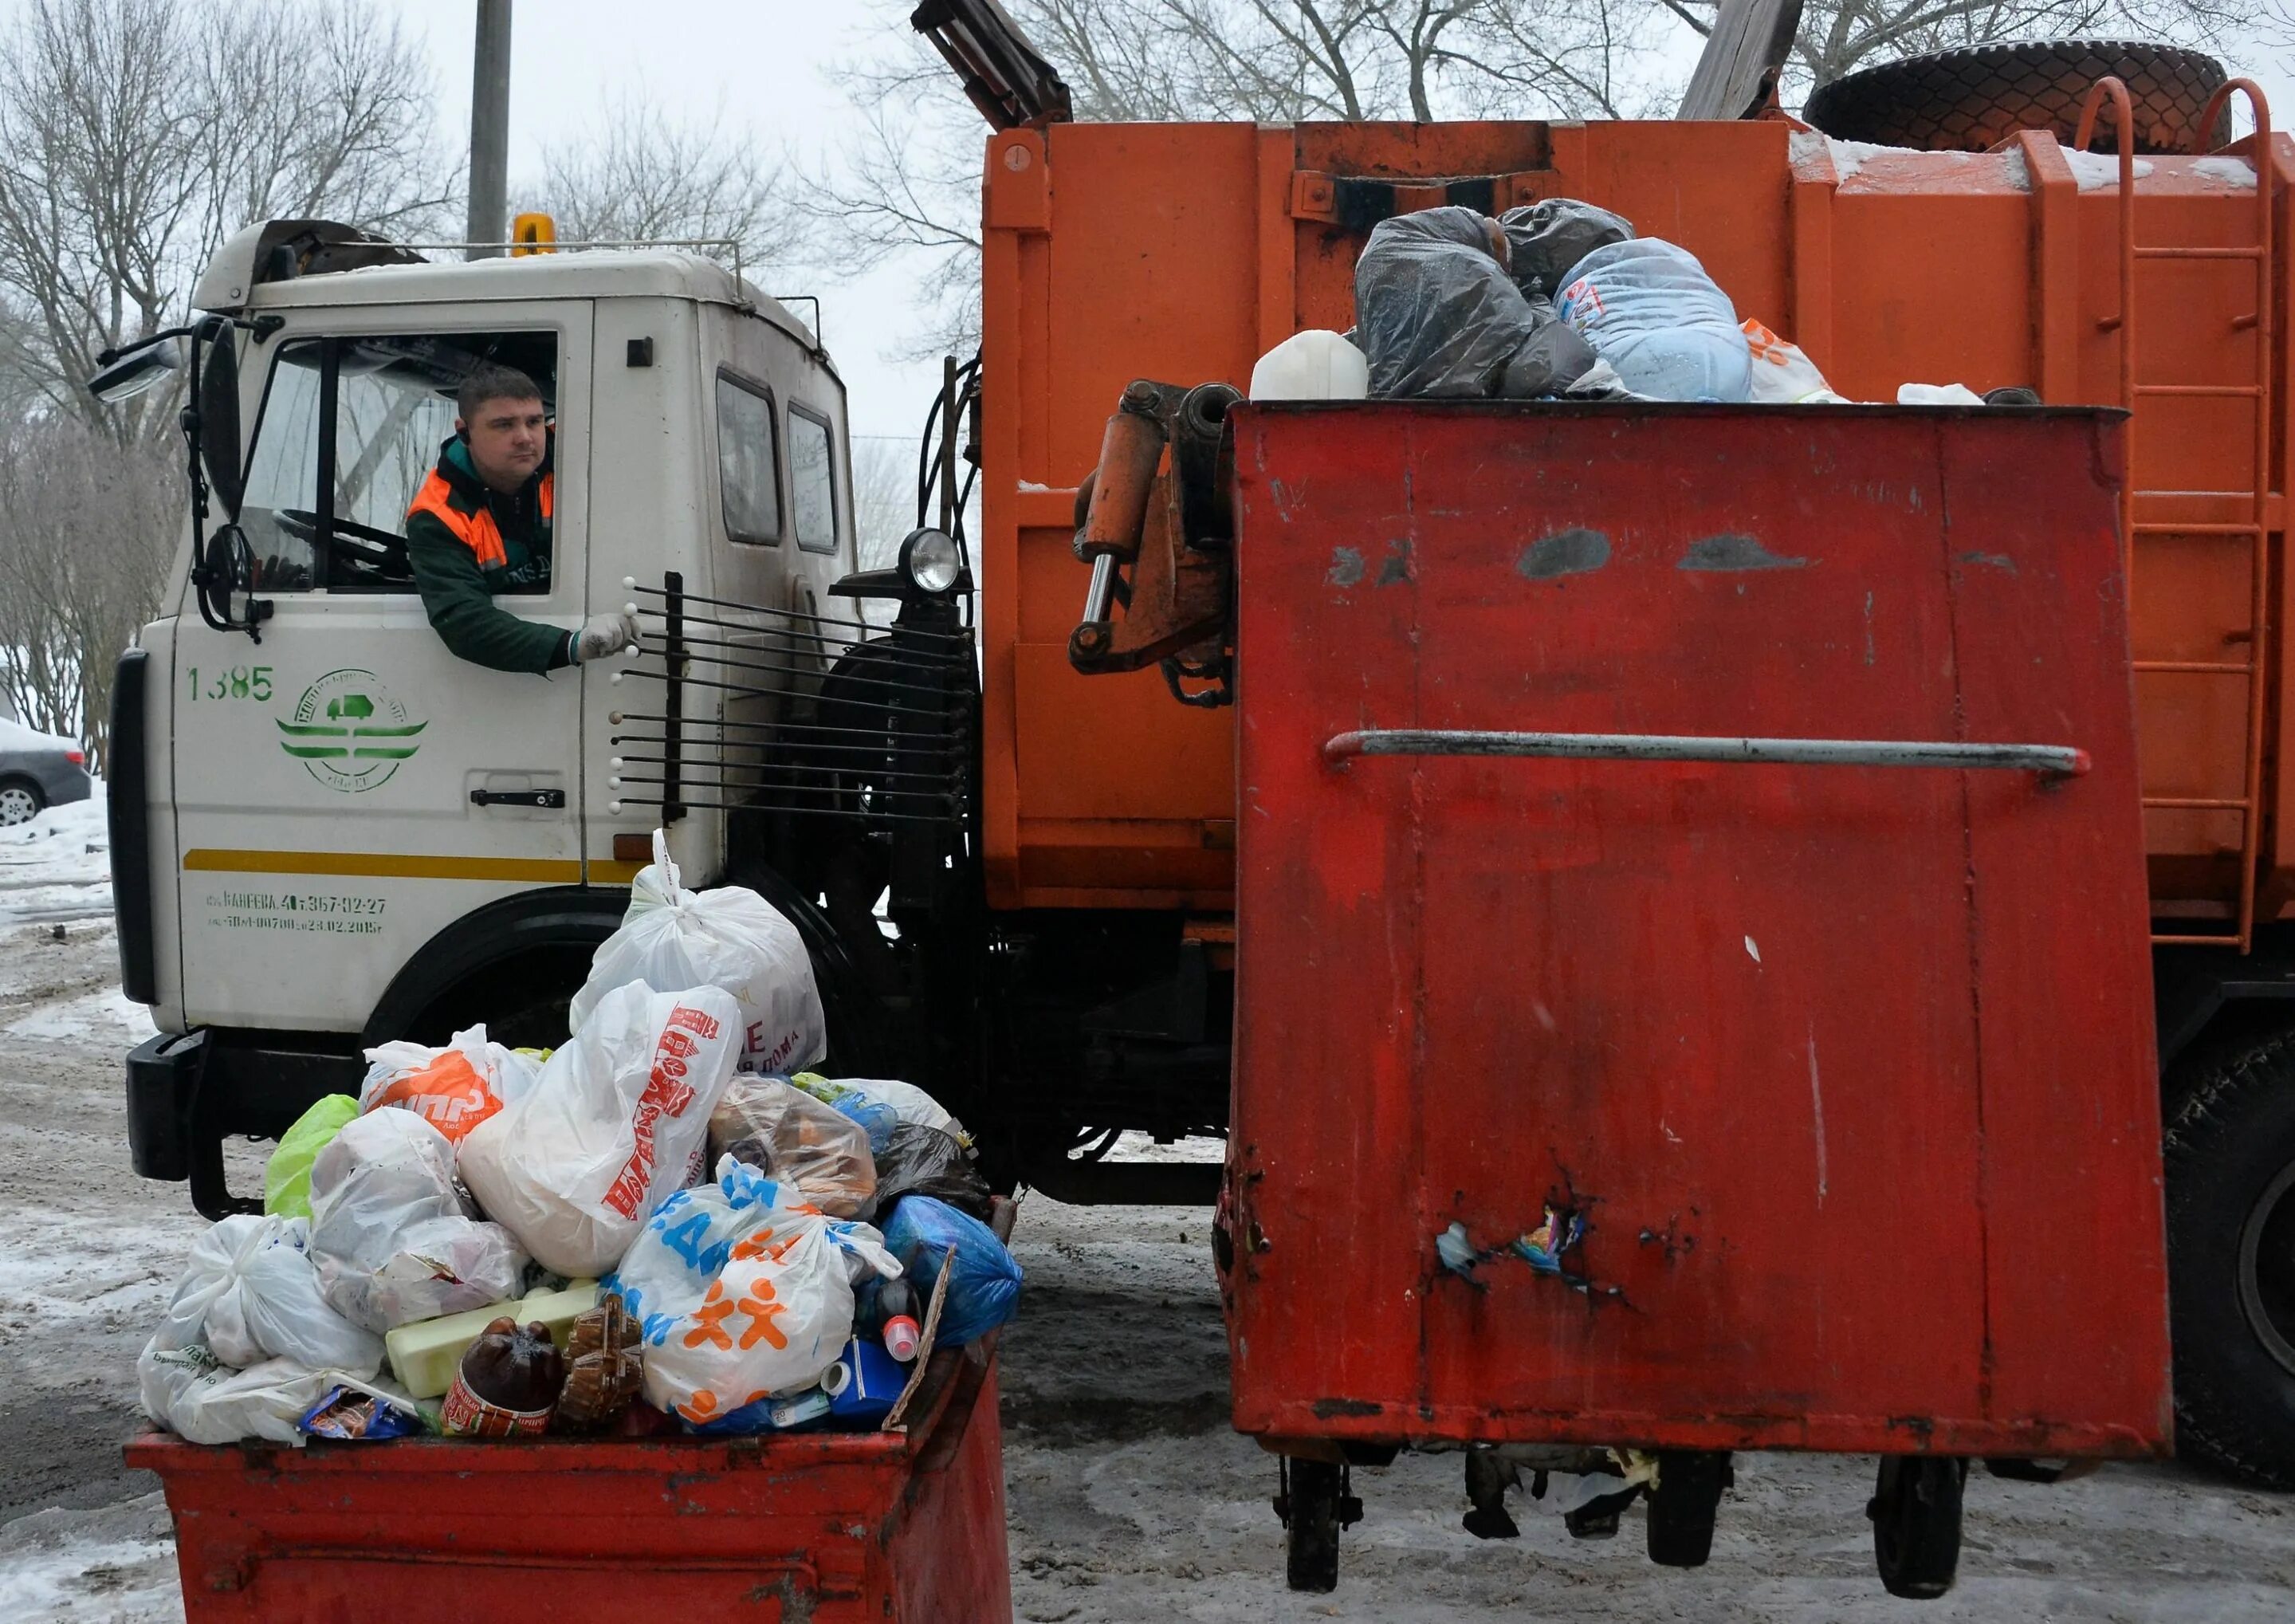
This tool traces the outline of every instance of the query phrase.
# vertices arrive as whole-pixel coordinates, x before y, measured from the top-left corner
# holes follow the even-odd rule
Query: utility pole
[[[507,150],[510,69],[511,0],[477,0],[466,240],[472,243],[501,243],[507,234]],[[502,251],[497,248],[473,247],[466,250],[470,260],[496,257]]]

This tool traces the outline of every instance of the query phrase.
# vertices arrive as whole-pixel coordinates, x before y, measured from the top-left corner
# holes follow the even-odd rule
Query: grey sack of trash
[[[1563,393],[1595,365],[1596,353],[1577,333],[1523,297],[1499,257],[1506,237],[1498,224],[1466,208],[1446,207],[1392,217],[1376,225],[1355,266],[1356,341],[1368,357],[1371,398],[1451,397],[1521,399]]]
[[[1510,209],[1500,217],[1510,245],[1510,272],[1518,288],[1528,298],[1551,300],[1565,282],[1568,273],[1585,257],[1598,249],[1636,238],[1632,223],[1610,211],[1575,199],[1556,198]]]

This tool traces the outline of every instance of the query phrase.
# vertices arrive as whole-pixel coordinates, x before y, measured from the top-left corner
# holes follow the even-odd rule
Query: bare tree
[[[2007,42],[2086,37],[2153,40],[2193,46],[2217,47],[2251,39],[2258,29],[2284,34],[2289,13],[2276,0],[2255,11],[2235,10],[2223,0],[1807,0],[1780,94],[1788,105],[1797,105],[1816,86],[1869,67],[1915,54]],[[1715,0],[1662,0],[1700,37],[1710,33],[1716,9]]]
[[[780,268],[800,257],[799,213],[792,207],[785,166],[744,135],[724,133],[728,121],[722,103],[709,118],[679,121],[639,94],[613,104],[593,137],[546,149],[539,178],[522,188],[533,206],[553,215],[562,239],[600,241],[721,239],[739,243],[745,268]]]
[[[182,467],[167,447],[143,442],[124,447],[77,416],[45,410],[0,424],[0,685],[28,725],[83,740],[92,771],[104,771],[110,690],[118,656],[157,610],[180,524]]]
[[[429,67],[418,50],[363,0],[28,0],[0,46],[0,290],[15,322],[37,339],[4,352],[44,396],[123,440],[167,432],[173,403],[157,398],[125,413],[101,409],[82,388],[97,350],[145,335],[182,315],[191,281],[216,243],[248,219],[328,208],[354,224],[382,225],[437,199]]]
[[[1649,65],[1668,37],[1686,35],[1695,16],[1681,0],[1015,0],[1009,9],[1070,85],[1079,118],[1110,121],[1222,119],[1275,121],[1376,118],[1627,117],[1648,114],[1669,103],[1679,87]],[[859,115],[856,135],[811,168],[796,203],[814,221],[817,254],[838,269],[859,273],[899,256],[914,264],[928,315],[911,356],[976,346],[980,124],[940,61],[910,35],[908,45],[834,69]],[[878,32],[900,38],[905,4],[876,7]]]

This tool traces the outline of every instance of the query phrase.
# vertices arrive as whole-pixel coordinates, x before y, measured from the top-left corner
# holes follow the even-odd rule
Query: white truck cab
[[[508,1041],[550,1044],[565,1037],[565,1005],[662,827],[689,883],[708,884],[739,865],[733,833],[763,796],[751,863],[804,812],[866,805],[866,768],[805,751],[818,743],[823,681],[850,643],[869,634],[849,595],[902,596],[856,565],[845,388],[807,327],[708,257],[674,251],[559,252],[439,264],[344,226],[287,220],[249,227],[223,249],[193,295],[201,316],[163,345],[138,347],[94,381],[116,390],[191,355],[192,520],[175,559],[163,611],[123,659],[111,737],[114,869],[125,985],[160,1034],[128,1059],[131,1139],[140,1171],[188,1179],[202,1211],[241,1205],[223,1186],[221,1139],[275,1136],[320,1093],[357,1087],[362,1047],[486,1020]],[[551,567],[547,590],[494,600],[526,619],[577,629],[588,616],[634,606],[648,636],[635,651],[542,674],[509,673],[450,653],[429,623],[405,559],[408,505],[453,432],[455,385],[481,361],[516,366],[538,382],[554,426]],[[959,649],[952,592],[927,606]]]

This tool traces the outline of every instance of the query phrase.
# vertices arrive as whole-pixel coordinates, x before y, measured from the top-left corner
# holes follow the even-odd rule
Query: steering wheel
[[[333,521],[329,554],[331,565],[349,577],[396,583],[412,581],[403,536],[338,517]],[[309,510],[285,509],[275,510],[275,520],[282,530],[307,543],[314,539],[318,530],[317,516]]]

